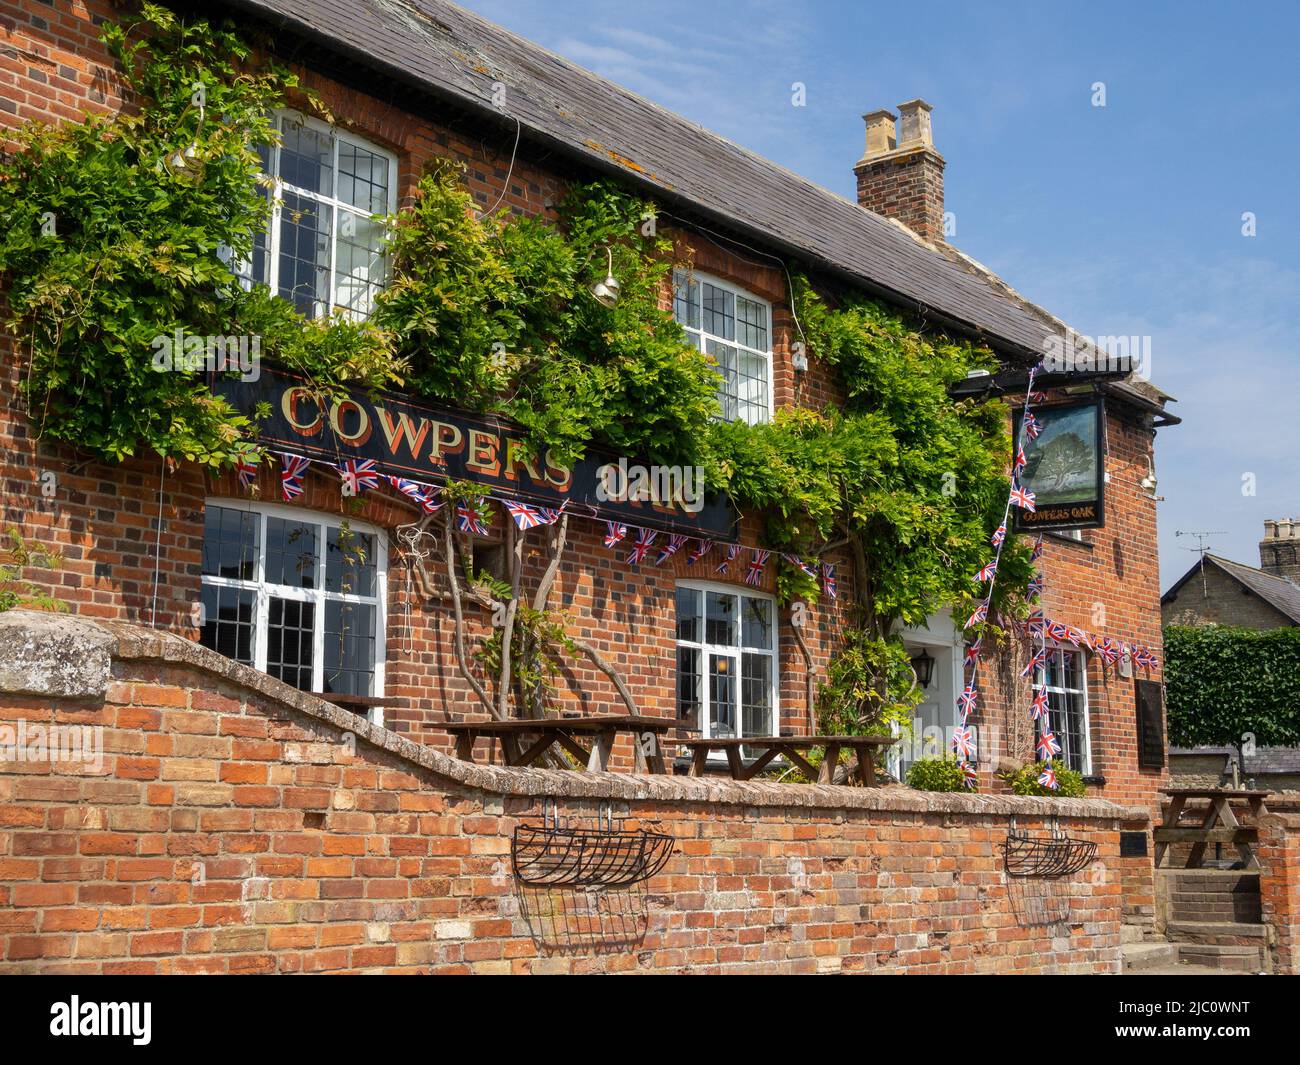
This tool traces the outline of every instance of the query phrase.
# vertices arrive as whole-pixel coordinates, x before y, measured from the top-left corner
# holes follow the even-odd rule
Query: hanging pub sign
[[[1019,476],[1020,485],[1034,493],[1035,505],[1033,512],[1015,507],[1015,528],[1020,531],[1100,527],[1104,525],[1104,406],[1101,397],[1093,397],[1083,402],[1032,408],[1031,413],[1042,429],[1032,441],[1021,436],[1022,411],[1016,411],[1012,439],[1024,440],[1025,465]]]
[[[529,456],[520,431],[504,420],[452,410],[436,410],[391,394],[354,392],[324,402],[300,377],[263,367],[256,380],[219,378],[211,388],[248,416],[263,402],[271,414],[258,423],[258,442],[266,447],[336,465],[348,460],[374,459],[382,473],[436,484],[451,480],[467,480],[507,496],[543,506],[587,506],[598,516],[648,528],[725,541],[735,540],[739,515],[725,493],[705,491],[700,468],[661,466],[592,451],[569,469],[546,457]]]

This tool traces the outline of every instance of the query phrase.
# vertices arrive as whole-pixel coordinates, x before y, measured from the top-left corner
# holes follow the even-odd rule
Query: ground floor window
[[[769,736],[777,734],[777,673],[776,603],[772,597],[707,582],[680,582],[676,591],[677,683],[679,717],[694,720],[707,738],[735,738]]]
[[[1085,774],[1090,772],[1090,750],[1088,728],[1087,682],[1087,660],[1082,652],[1061,648],[1048,648],[1047,659],[1038,674],[1037,683],[1046,685],[1049,698],[1049,720],[1051,729],[1062,749],[1060,757],[1069,768]]]
[[[202,568],[201,644],[306,691],[367,696],[382,695],[386,557],[385,542],[378,530],[339,518],[280,506],[216,501],[206,505]]]

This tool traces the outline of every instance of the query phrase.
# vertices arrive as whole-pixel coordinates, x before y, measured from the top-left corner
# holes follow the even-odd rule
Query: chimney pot
[[[1277,524],[1276,520],[1264,520],[1265,535],[1265,539],[1273,539],[1277,537]]]
[[[866,142],[863,160],[869,159],[894,150],[897,146],[896,120],[894,114],[888,110],[883,109],[870,112],[863,115],[866,131]]]
[[[909,147],[917,144],[932,147],[933,139],[931,116],[932,106],[922,99],[917,98],[898,105],[899,116],[898,141],[900,147]]]

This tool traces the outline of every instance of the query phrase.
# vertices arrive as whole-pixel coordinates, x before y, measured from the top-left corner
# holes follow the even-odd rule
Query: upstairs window
[[[340,311],[357,320],[368,317],[386,276],[384,226],[373,217],[392,213],[396,206],[396,158],[389,152],[322,122],[284,112],[276,117],[282,140],[280,146],[258,149],[271,187],[268,191],[272,207],[268,230],[256,236],[253,258],[240,273],[250,283],[264,284],[310,318]]]
[[[685,270],[674,271],[674,317],[685,329],[691,343],[713,359],[721,376],[718,396],[724,420],[756,424],[769,421],[772,415],[772,361],[769,305],[721,281],[689,275]]]

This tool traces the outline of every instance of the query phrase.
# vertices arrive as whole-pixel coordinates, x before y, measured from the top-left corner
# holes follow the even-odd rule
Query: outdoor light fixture
[[[1154,494],[1157,487],[1157,479],[1154,471],[1152,459],[1148,455],[1148,473],[1140,480],[1140,487]]]
[[[920,654],[910,660],[913,669],[922,688],[928,688],[933,676],[933,670],[936,660],[923,649]]]
[[[621,286],[612,271],[612,249],[607,246],[608,266],[608,272],[604,280],[594,283],[590,286],[590,291],[593,297],[605,307],[612,308],[617,304],[619,298]]]
[[[793,369],[797,372],[802,373],[807,371],[808,367],[808,360],[806,354],[801,350],[797,350],[793,353],[792,360]]]

